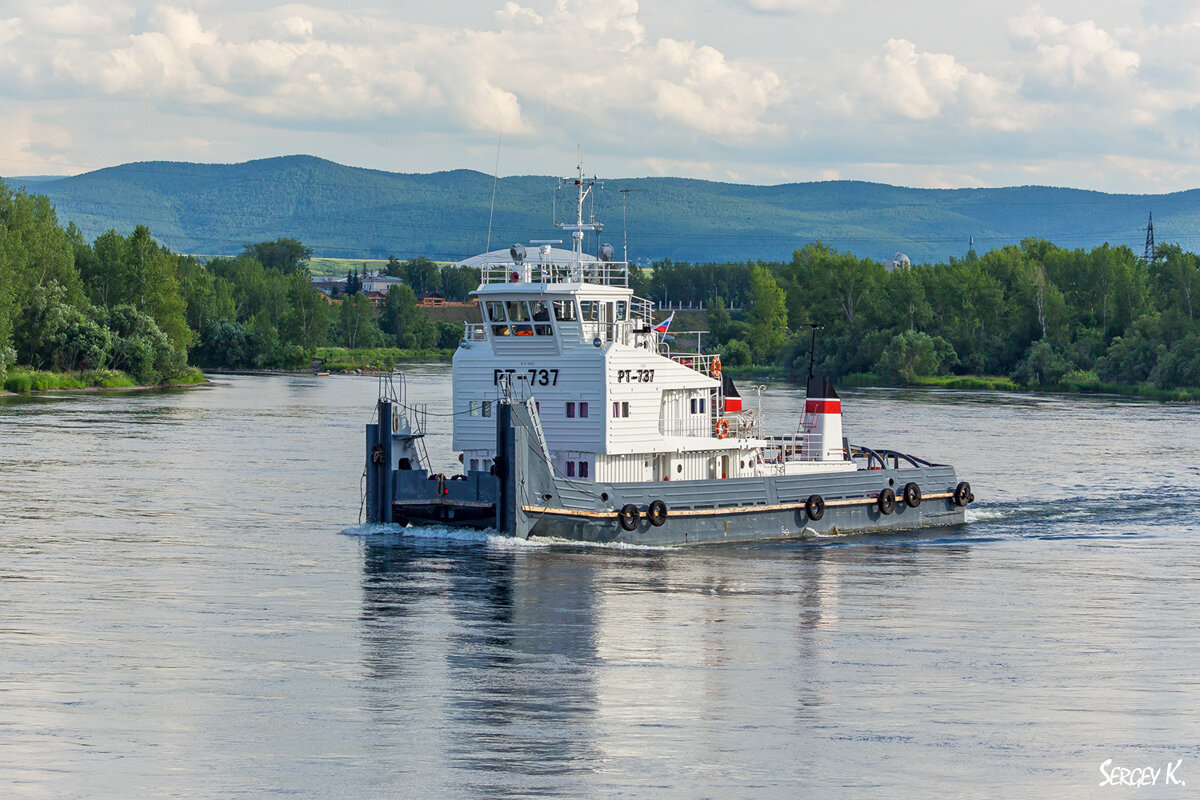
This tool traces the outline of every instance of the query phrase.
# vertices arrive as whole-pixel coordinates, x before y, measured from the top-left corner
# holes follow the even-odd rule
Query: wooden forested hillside
[[[964,256],[971,236],[979,252],[1038,236],[1063,246],[1091,248],[1109,241],[1141,251],[1147,214],[1153,212],[1159,240],[1200,247],[1200,190],[1161,195],[1120,195],[1047,187],[929,190],[850,181],[754,186],[674,178],[608,179],[597,194],[595,213],[607,226],[602,238],[620,248],[622,235],[621,189],[633,189],[627,196],[629,256],[643,262],[665,259],[692,261],[786,260],[794,250],[813,240],[864,257],[883,259],[902,251],[918,263]],[[316,255],[367,258],[422,256],[453,260],[485,249],[493,177],[469,170],[422,174],[402,174],[348,167],[310,156],[290,156],[229,165],[153,162],[127,164],[58,180],[37,179],[36,191],[50,197],[63,221],[73,221],[89,240],[111,227],[128,234],[138,224],[147,224],[159,240],[178,253],[235,254],[247,243],[294,236],[312,247]],[[493,247],[536,238],[556,238],[552,226],[556,177],[517,175],[499,180],[491,242]],[[559,218],[568,210],[569,198],[559,195]]]

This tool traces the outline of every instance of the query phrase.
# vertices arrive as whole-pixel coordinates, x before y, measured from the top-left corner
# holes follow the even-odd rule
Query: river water
[[[947,530],[676,550],[519,543],[460,530],[357,530],[364,424],[371,415],[377,384],[368,377],[217,376],[210,388],[156,393],[0,398],[0,796],[8,798],[334,798],[1185,797],[1200,790],[1200,457],[1200,407],[1107,399],[878,390],[844,392],[849,438],[955,464],[978,496],[963,527]],[[450,391],[447,369],[427,366],[409,371],[410,400],[444,408]],[[761,402],[781,434],[793,424],[803,399],[794,388],[773,384]],[[1099,786],[1115,767],[1158,768],[1156,786]],[[430,450],[449,472],[449,429],[430,436]]]

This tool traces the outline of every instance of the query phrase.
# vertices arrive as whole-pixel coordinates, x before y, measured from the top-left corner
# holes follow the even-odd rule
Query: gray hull
[[[826,534],[898,530],[962,524],[965,512],[953,499],[958,480],[953,467],[936,465],[811,475],[771,476],[722,480],[607,484],[566,480],[551,473],[532,413],[521,402],[502,403],[497,406],[497,453],[494,472],[475,472],[449,479],[414,467],[413,455],[413,433],[393,419],[390,403],[380,402],[380,423],[367,426],[367,509],[369,521],[485,528],[521,538],[538,537],[574,541],[652,545],[681,545],[773,539]],[[618,509],[631,504],[639,510],[637,525],[626,531],[618,517]],[[922,497],[919,504],[910,508],[901,497],[907,483],[918,484]],[[885,514],[877,498],[888,487],[898,496],[893,512]],[[645,512],[655,500],[666,506],[666,518],[653,525]],[[815,494],[825,502],[820,519],[811,518],[805,504]],[[393,434],[380,436],[390,426]]]

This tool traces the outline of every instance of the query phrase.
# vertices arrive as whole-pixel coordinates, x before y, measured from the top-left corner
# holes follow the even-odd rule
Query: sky
[[[0,175],[72,174],[136,160],[231,162],[304,152],[354,166],[401,172],[473,169],[504,174],[570,174],[581,151],[585,169],[607,178],[665,175],[762,184],[851,178],[931,188],[1038,184],[1141,194],[1196,188],[1200,178],[1200,2],[926,0],[922,3],[854,0],[454,0],[283,4],[258,0],[201,0],[161,4],[122,3],[118,0],[0,0]]]

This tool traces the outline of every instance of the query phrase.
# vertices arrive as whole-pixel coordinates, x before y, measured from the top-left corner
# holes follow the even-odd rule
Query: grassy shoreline
[[[197,386],[208,382],[203,372],[194,367],[188,367],[184,374],[160,384],[138,384],[129,374],[115,370],[93,370],[77,372],[58,372],[38,370],[17,367],[9,369],[0,383],[0,394],[15,396],[52,392],[59,393],[66,392],[79,393],[133,391]]]
[[[911,383],[900,384],[866,373],[842,375],[835,383],[846,388],[943,389],[958,391],[990,391],[1074,395],[1106,395],[1166,402],[1200,402],[1200,389],[1182,389],[1166,390],[1147,385],[1135,386],[1088,381],[1039,386],[1022,386],[1005,376],[921,376]],[[139,385],[126,373],[114,370],[99,370],[65,373],[11,367],[0,384],[0,395],[13,396],[47,393],[80,393],[137,391],[196,386],[208,383],[208,377],[198,368],[189,366],[186,374],[161,384]],[[345,374],[373,374],[396,365],[411,364],[450,363],[454,350],[407,350],[396,348],[351,349],[338,347],[321,347],[314,352],[314,361],[321,361],[320,371]],[[726,368],[726,373],[736,380],[747,381],[763,380],[800,382],[779,366],[748,365]],[[211,371],[241,374],[314,374],[314,368],[296,369],[224,369],[215,366]]]
[[[1023,386],[1004,376],[979,376],[975,375],[957,376],[930,376],[918,377],[914,383],[901,384],[868,374],[850,374],[837,379],[838,385],[849,387],[948,389],[959,391],[997,391],[1039,394],[1086,395],[1108,395],[1171,402],[1200,402],[1200,388],[1164,389],[1149,385],[1129,385],[1109,383],[1097,380],[1075,381],[1035,386]]]

